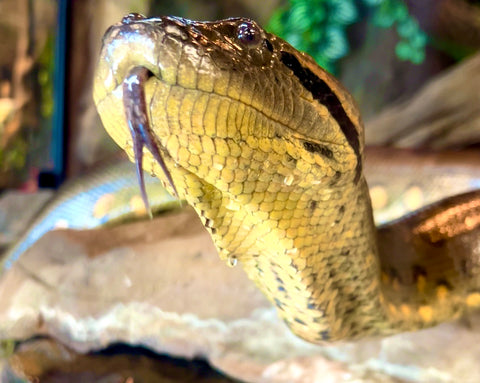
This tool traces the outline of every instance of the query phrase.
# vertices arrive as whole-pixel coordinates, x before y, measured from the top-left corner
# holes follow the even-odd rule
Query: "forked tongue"
[[[149,217],[152,218],[152,213],[149,204],[145,186],[144,174],[142,166],[143,160],[143,150],[144,146],[149,150],[160,166],[165,175],[168,182],[172,188],[175,197],[179,196],[170,173],[166,166],[156,143],[156,140],[150,125],[147,111],[144,88],[146,81],[149,79],[151,72],[144,67],[139,66],[131,69],[123,82],[123,100],[126,119],[132,138],[137,177],[139,183],[142,199]]]

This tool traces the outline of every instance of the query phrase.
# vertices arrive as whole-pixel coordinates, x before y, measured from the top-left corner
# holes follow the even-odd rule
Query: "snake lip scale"
[[[473,192],[449,198],[378,229],[373,224],[371,203],[363,171],[364,133],[359,111],[351,95],[336,79],[318,66],[311,57],[298,51],[283,40],[265,31],[251,19],[235,18],[211,22],[199,22],[173,17],[148,18],[132,13],[106,32],[95,79],[94,98],[105,128],[136,164],[145,204],[147,200],[141,177],[141,168],[159,177],[168,189],[193,206],[212,238],[222,259],[238,261],[249,276],[277,308],[279,314],[295,334],[314,343],[391,334],[398,332],[416,330],[457,318],[480,306],[480,191]]]

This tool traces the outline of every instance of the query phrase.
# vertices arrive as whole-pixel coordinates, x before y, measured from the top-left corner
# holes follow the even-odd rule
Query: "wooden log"
[[[434,149],[438,149],[468,147],[480,143],[480,54],[476,54],[429,82],[410,99],[388,107],[382,112],[366,123],[366,141],[368,145],[388,145],[400,147],[426,147]]]

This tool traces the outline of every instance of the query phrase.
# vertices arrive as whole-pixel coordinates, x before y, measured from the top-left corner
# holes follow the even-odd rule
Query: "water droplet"
[[[291,173],[290,175],[286,176],[283,181],[284,184],[288,186],[291,186],[294,180],[294,177]]]
[[[230,255],[228,258],[227,263],[229,267],[235,267],[237,265],[238,261],[237,257],[234,255]]]
[[[174,165],[175,168],[179,168],[180,166],[181,165],[177,162],[175,162]]]
[[[213,167],[216,169],[220,171],[223,170],[224,166],[224,165],[219,163],[215,163],[214,162]]]
[[[153,177],[155,177],[156,176],[155,171],[155,161],[156,160],[152,159],[151,162],[150,176]]]
[[[228,209],[233,211],[237,211],[240,210],[240,206],[239,203],[231,199],[226,207]]]
[[[297,254],[298,250],[298,249],[294,247],[294,248],[289,249],[284,252],[288,255],[293,255]]]
[[[316,180],[312,181],[313,186],[314,185],[318,185],[322,183],[322,181],[320,180]]]

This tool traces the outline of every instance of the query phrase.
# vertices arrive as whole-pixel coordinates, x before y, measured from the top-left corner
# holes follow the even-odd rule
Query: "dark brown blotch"
[[[329,159],[333,159],[333,152],[328,148],[323,145],[313,142],[309,141],[305,141],[304,140],[303,145],[306,150],[311,153],[317,153]]]
[[[320,335],[320,340],[324,340],[325,341],[330,339],[330,336],[329,331],[325,330],[323,331],[321,331],[319,335]]]
[[[296,159],[289,154],[287,153],[284,155],[286,156],[286,160],[289,162],[293,163],[295,166],[297,162],[297,159]]]
[[[265,44],[268,50],[273,53],[273,46],[269,40],[267,39],[265,39]]]
[[[306,323],[300,319],[298,318],[294,318],[294,321],[302,325],[306,325]]]
[[[448,280],[444,278],[441,278],[436,280],[436,286],[439,287],[444,287],[448,290],[451,291],[453,290],[453,286]]]
[[[274,300],[275,304],[278,308],[283,309],[284,304],[277,298],[274,298]]]
[[[419,265],[413,265],[412,269],[413,279],[414,280],[416,281],[421,276],[426,278],[427,276],[427,272],[425,268]]]
[[[330,183],[330,186],[332,186],[336,185],[339,180],[340,180],[341,176],[341,172],[337,171],[336,171]]]
[[[468,261],[466,258],[460,258],[458,261],[458,267],[460,271],[461,275],[466,276],[470,276],[469,262]]]
[[[386,274],[390,275],[390,276],[392,280],[396,280],[398,283],[402,284],[403,282],[402,278],[400,277],[400,273],[394,268],[390,268],[388,273]]]
[[[344,215],[345,210],[345,206],[343,205],[341,205],[338,210],[336,219],[334,220],[335,224],[338,224],[342,219]]]

